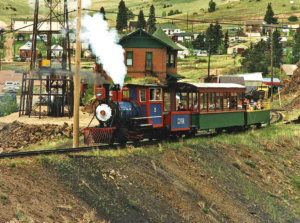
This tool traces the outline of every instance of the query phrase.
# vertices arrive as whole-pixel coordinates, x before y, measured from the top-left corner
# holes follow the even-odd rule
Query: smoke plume
[[[80,36],[81,42],[90,43],[92,51],[95,56],[97,56],[98,62],[103,64],[103,68],[106,72],[112,79],[115,84],[120,84],[122,88],[124,83],[124,79],[127,72],[127,69],[124,63],[124,51],[122,47],[118,44],[119,38],[117,32],[114,28],[110,30],[108,24],[103,18],[103,14],[97,13],[92,17],[86,14],[82,20],[82,28]]]

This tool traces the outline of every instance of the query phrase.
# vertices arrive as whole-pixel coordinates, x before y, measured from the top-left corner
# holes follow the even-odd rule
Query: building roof
[[[186,83],[188,84],[198,88],[232,88],[243,89],[246,87],[244,86],[239,84],[229,83]]]
[[[20,46],[19,50],[31,50],[32,46],[32,43],[30,42],[25,43],[21,48]],[[35,49],[38,50],[38,48]]]
[[[227,76],[220,76],[219,79],[219,83],[233,83],[243,85],[245,85],[245,82],[243,77],[239,77]]]
[[[192,33],[175,33],[172,35],[179,37],[189,36],[193,37],[195,35]]]
[[[177,46],[173,40],[169,38],[165,32],[160,28],[157,28],[157,29],[153,34],[152,36],[163,42],[174,50],[182,50],[181,48]]]
[[[129,29],[131,27],[136,28],[138,23],[137,21],[130,21],[129,24]]]
[[[271,78],[263,78],[263,82],[271,82]],[[277,78],[273,78],[273,82],[280,82],[278,83],[282,82]]]
[[[16,21],[32,21],[33,23],[34,19],[32,18],[14,18],[11,20]],[[52,17],[52,22],[57,22],[58,20],[57,19],[53,19]],[[38,21],[42,21],[46,19],[38,19]],[[48,23],[50,20],[47,20]]]
[[[183,76],[175,73],[173,74],[167,73],[167,80],[171,80],[174,79],[177,80],[184,79],[187,78]]]
[[[53,45],[52,47],[51,45],[51,50],[56,51],[54,50],[58,51],[62,51],[64,49],[59,45]]]
[[[292,76],[294,72],[297,68],[297,66],[293,64],[284,64],[281,66],[283,70],[286,74],[286,75],[291,76]]]
[[[156,25],[157,30],[160,26],[161,29],[178,29],[176,25],[172,24],[156,24]]]
[[[189,49],[184,46],[178,43],[174,43],[183,50],[187,50]]]
[[[240,77],[244,77],[244,81],[261,81],[261,82],[263,81],[262,72],[255,72],[257,73],[252,73],[236,74],[232,76],[235,76]]]

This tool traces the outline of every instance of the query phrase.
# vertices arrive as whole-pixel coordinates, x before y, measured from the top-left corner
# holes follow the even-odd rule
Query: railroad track
[[[156,144],[160,142],[163,140],[155,140],[151,141],[142,141],[138,143],[136,143],[130,142],[124,145],[117,144],[111,145],[105,145],[89,146],[85,147],[69,148],[64,148],[49,150],[24,151],[20,152],[4,153],[0,154],[0,159],[7,158],[25,157],[41,155],[61,154],[65,154],[73,152],[82,152],[92,150],[92,149],[103,150],[122,148],[126,147],[127,146],[142,147],[140,146],[158,145]],[[282,115],[277,111],[273,109],[271,111],[271,119],[270,124],[274,124],[278,122],[282,119]],[[212,137],[218,135],[216,132],[210,132],[202,134],[204,133],[197,134],[194,138],[201,137]],[[163,139],[165,141],[174,142],[174,138],[173,140]]]
[[[279,110],[271,109],[271,119],[270,124],[274,124],[280,121],[281,119],[282,121],[282,114],[279,112],[277,111]],[[281,109],[280,111],[282,111]]]

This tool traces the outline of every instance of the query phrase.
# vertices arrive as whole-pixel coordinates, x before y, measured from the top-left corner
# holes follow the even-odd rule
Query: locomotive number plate
[[[184,118],[177,118],[177,124],[186,124],[184,122]]]

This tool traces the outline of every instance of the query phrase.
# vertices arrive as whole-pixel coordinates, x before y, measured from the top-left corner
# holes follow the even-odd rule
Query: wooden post
[[[271,28],[271,102],[273,102],[273,28]]]
[[[79,147],[79,116],[80,96],[80,72],[81,52],[81,42],[80,38],[81,22],[81,9],[82,3],[81,5],[81,0],[77,0],[77,19],[76,40],[76,44],[75,65],[74,86],[74,107],[73,128],[73,147]]]

